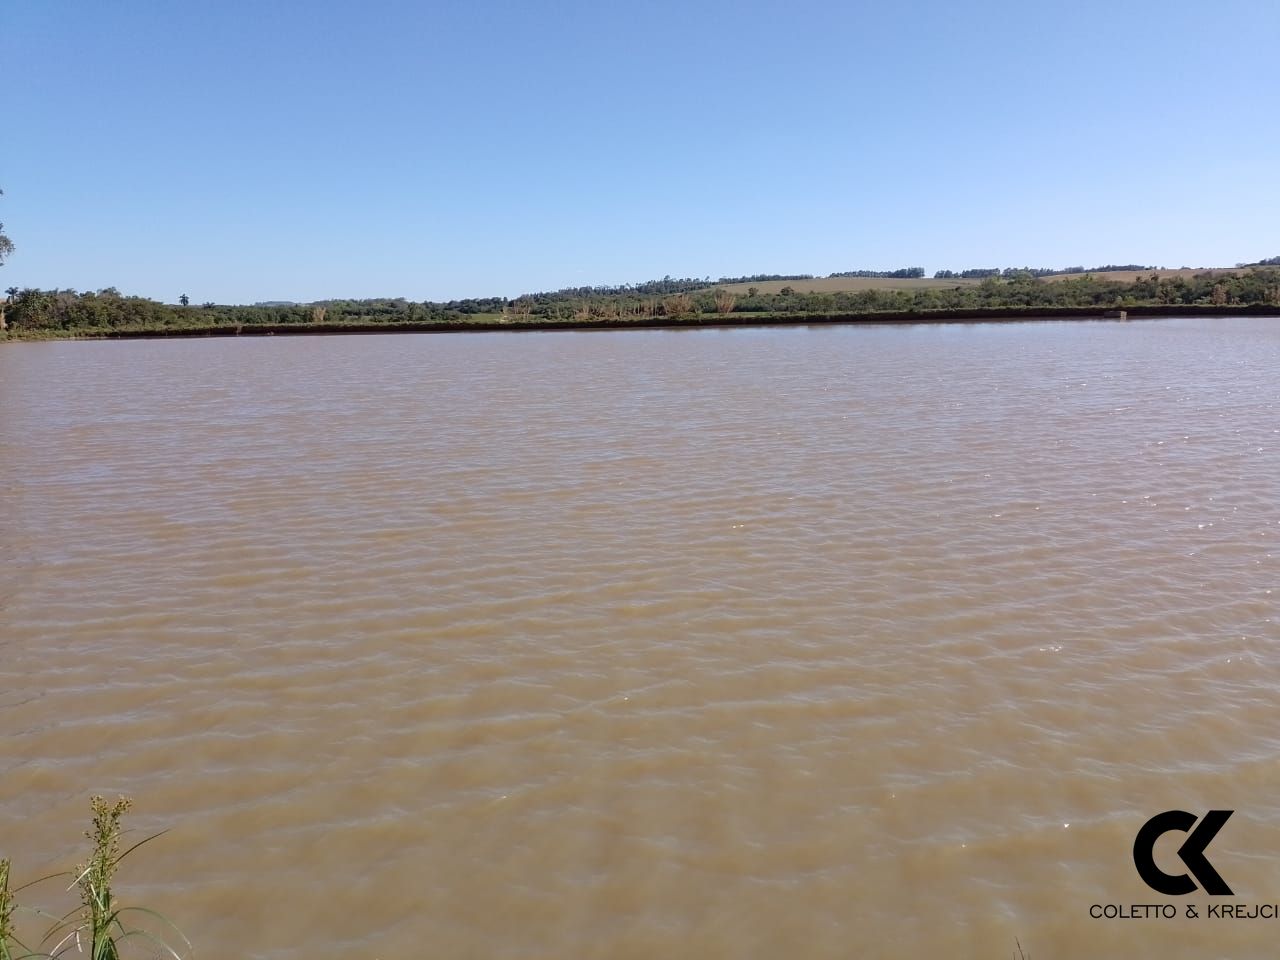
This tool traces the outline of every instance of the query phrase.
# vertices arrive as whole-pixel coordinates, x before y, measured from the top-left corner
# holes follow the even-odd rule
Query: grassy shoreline
[[[1003,307],[940,310],[816,313],[755,313],[703,314],[675,317],[629,317],[578,319],[517,318],[492,315],[461,319],[403,322],[332,322],[241,324],[229,323],[182,327],[155,325],[107,328],[78,328],[32,331],[11,329],[0,336],[10,341],[65,339],[108,340],[345,334],[496,332],[501,331],[541,332],[579,330],[669,329],[828,325],[933,324],[988,322],[1018,322],[1042,320],[1104,320],[1106,311],[1097,307]],[[1124,308],[1130,320],[1200,316],[1212,317],[1265,316],[1280,317],[1280,307],[1259,304],[1237,305],[1137,305]]]

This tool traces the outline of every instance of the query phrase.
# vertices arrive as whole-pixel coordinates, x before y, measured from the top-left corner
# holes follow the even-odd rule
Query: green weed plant
[[[147,955],[187,960],[191,952],[190,944],[177,928],[159,913],[143,907],[119,905],[113,884],[121,862],[135,850],[162,834],[151,835],[121,851],[123,834],[121,821],[132,802],[123,796],[110,804],[100,796],[90,798],[94,824],[84,835],[93,844],[88,860],[77,867],[68,890],[78,888],[82,906],[57,919],[41,910],[17,906],[15,894],[40,882],[71,874],[54,874],[10,890],[10,860],[0,858],[0,960],[60,960],[76,953],[89,955],[90,960],[124,960],[133,946],[146,949]],[[20,909],[54,922],[40,943],[40,950],[32,950],[17,937],[14,917]],[[152,931],[158,928],[164,931],[163,936]]]

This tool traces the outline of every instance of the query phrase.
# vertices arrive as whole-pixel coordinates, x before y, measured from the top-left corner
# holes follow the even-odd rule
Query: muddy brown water
[[[1204,918],[1211,902],[1280,903],[1280,319],[1184,320],[891,327],[0,344],[0,854],[14,857],[17,881],[76,864],[91,792],[135,797],[134,835],[170,830],[125,861],[119,893],[177,921],[202,956],[296,958],[1009,957],[1019,942],[1034,960],[1083,956],[1274,957],[1278,921]],[[1235,896],[1163,896],[1141,882],[1130,852],[1139,826],[1167,809],[1236,811],[1206,853]],[[1174,904],[1178,919],[1091,919],[1092,905]],[[1156,864],[1180,874],[1177,834],[1155,845]],[[72,906],[56,880],[24,898]]]

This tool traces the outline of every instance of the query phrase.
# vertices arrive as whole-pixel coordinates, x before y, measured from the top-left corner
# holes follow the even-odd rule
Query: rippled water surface
[[[1240,903],[1280,902],[1280,564],[1280,319],[538,334],[487,334],[0,345],[0,853],[14,856],[18,882],[77,862],[90,792],[134,796],[133,828],[171,831],[126,860],[121,892],[174,918],[205,957],[743,958],[1009,957],[1018,939],[1031,957],[1274,957],[1280,921],[1185,919],[1183,909],[1215,899],[1156,895],[1139,880],[1130,853],[1138,827],[1160,810],[1236,810],[1207,852]],[[1091,904],[1176,903],[1178,920],[1091,920]],[[1180,874],[1173,834],[1155,847],[1159,865]]]

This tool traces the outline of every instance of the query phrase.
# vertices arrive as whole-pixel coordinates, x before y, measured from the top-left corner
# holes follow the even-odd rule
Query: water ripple
[[[461,956],[1004,956],[1017,935],[1034,955],[1271,956],[1270,942],[1251,926],[1109,926],[1086,918],[1089,903],[1147,900],[1128,857],[1136,827],[1161,809],[1238,809],[1214,845],[1214,862],[1244,899],[1273,902],[1280,835],[1278,431],[1280,330],[1271,320],[1183,320],[1155,323],[394,337],[0,345],[0,685],[3,851],[32,876],[70,864],[89,791],[135,794],[138,830],[175,828],[129,868],[130,889],[183,925],[200,949],[277,958],[436,953]]]

